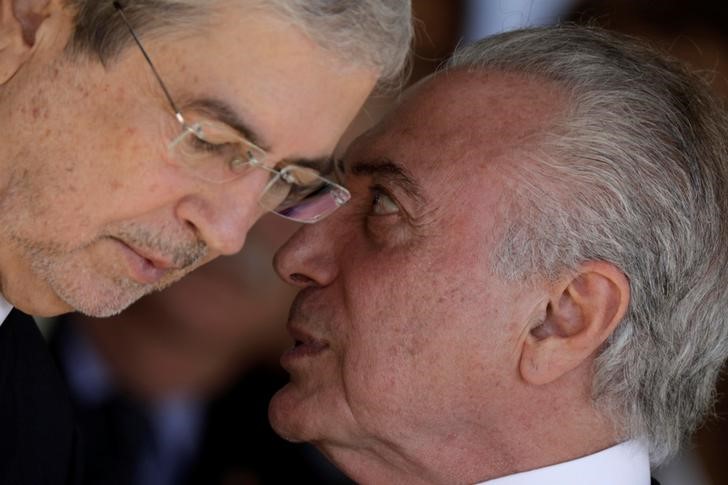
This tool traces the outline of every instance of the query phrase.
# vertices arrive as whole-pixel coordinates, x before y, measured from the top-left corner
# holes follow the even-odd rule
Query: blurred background
[[[86,441],[87,483],[110,485],[243,485],[295,483],[350,484],[310,446],[292,444],[279,439],[268,426],[267,407],[270,396],[288,380],[278,365],[279,356],[291,343],[283,328],[294,292],[279,281],[270,266],[274,252],[297,227],[270,215],[255,226],[241,255],[216,260],[163,292],[146,297],[118,317],[97,319],[71,314],[51,323],[47,334],[70,387]],[[417,36],[410,83],[432,72],[457,46],[504,30],[567,21],[597,25],[638,36],[685,61],[709,79],[718,92],[728,97],[728,8],[724,1],[624,0],[414,0]],[[663,485],[728,485],[728,466],[725,461],[728,438],[728,386],[724,378],[714,415],[699,432],[690,448],[659,472]],[[371,126],[393,104],[396,94],[373,96],[342,142],[341,150],[357,134]]]

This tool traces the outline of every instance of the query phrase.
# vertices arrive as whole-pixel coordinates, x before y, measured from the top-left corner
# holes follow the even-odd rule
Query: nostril
[[[302,274],[298,273],[294,273],[289,276],[289,277],[292,282],[305,284],[309,284],[315,282],[312,279]]]

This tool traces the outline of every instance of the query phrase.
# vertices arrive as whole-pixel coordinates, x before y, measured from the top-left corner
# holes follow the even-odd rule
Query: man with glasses
[[[671,457],[709,408],[718,372],[728,352],[728,116],[706,84],[671,59],[632,40],[589,28],[559,27],[508,32],[462,49],[446,69],[416,86],[381,124],[353,143],[344,160],[342,178],[353,196],[347,206],[320,224],[302,227],[275,257],[280,276],[302,289],[293,303],[287,328],[296,344],[280,359],[291,380],[273,399],[269,411],[273,428],[287,439],[312,442],[358,483],[483,483],[503,485],[650,485],[650,469]]]
[[[409,2],[397,0],[165,0],[11,0],[0,3],[0,117],[5,141],[0,156],[0,223],[3,227],[0,254],[0,304],[0,483],[64,483],[73,474],[74,446],[67,401],[35,327],[20,311],[44,317],[74,310],[99,317],[117,313],[142,295],[167,285],[218,255],[238,252],[249,228],[266,210],[306,224],[324,218],[348,199],[348,192],[333,180],[331,156],[338,139],[375,85],[396,84],[411,38]]]

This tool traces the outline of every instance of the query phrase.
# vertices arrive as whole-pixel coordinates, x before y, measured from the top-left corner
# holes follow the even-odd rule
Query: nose
[[[239,252],[242,248],[249,230],[265,211],[257,202],[267,182],[267,174],[262,171],[257,172],[225,184],[211,184],[203,191],[189,195],[180,200],[176,208],[177,217],[191,226],[214,254],[231,255]]]
[[[274,258],[274,267],[281,279],[294,286],[301,288],[312,286],[324,287],[331,283],[336,278],[338,271],[337,259],[338,255],[337,246],[340,241],[334,231],[337,218],[332,216],[320,222],[310,225],[304,225],[278,250]]]

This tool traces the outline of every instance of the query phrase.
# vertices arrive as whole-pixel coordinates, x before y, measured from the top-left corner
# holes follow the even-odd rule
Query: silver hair
[[[375,70],[380,74],[380,85],[397,87],[401,84],[407,64],[413,33],[411,14],[411,0],[125,0],[120,2],[132,24],[142,35],[172,33],[199,25],[210,12],[211,5],[237,3],[246,8],[261,8],[280,15],[302,30],[319,45],[347,64]],[[68,7],[74,9],[76,22],[74,33],[68,47],[69,52],[77,55],[91,54],[106,62],[114,59],[131,41],[127,31],[110,0],[66,0]]]
[[[551,278],[577,269],[580,263],[591,260],[609,261],[621,269],[629,279],[631,299],[627,314],[594,361],[593,402],[612,419],[624,438],[644,439],[649,445],[652,464],[658,465],[674,454],[712,405],[718,373],[728,353],[728,119],[720,101],[714,97],[706,83],[672,59],[631,39],[598,29],[571,25],[515,31],[489,38],[458,51],[447,68],[506,71],[553,82],[562,88],[569,102],[542,140],[526,150],[529,161],[523,164],[503,241],[493,263],[498,274],[519,280],[538,275]]]

